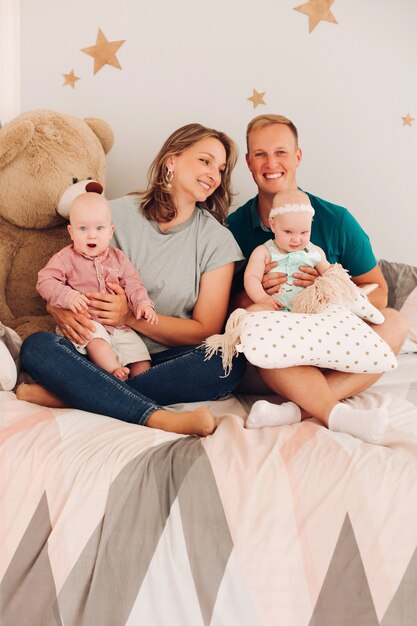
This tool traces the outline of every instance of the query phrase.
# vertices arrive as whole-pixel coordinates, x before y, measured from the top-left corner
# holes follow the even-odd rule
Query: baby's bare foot
[[[130,372],[129,368],[120,366],[113,371],[112,374],[120,380],[123,381],[127,380]]]

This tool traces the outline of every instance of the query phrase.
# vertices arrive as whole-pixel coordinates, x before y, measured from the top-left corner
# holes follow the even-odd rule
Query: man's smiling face
[[[296,139],[287,124],[276,123],[254,129],[248,139],[248,152],[246,159],[249,168],[261,195],[273,196],[279,191],[297,188],[296,177],[296,170],[301,161],[302,154],[296,143]]]

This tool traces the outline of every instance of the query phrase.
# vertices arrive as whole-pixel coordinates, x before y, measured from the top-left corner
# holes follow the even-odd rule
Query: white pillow
[[[409,328],[407,337],[402,348],[402,351],[417,352],[417,287],[412,291],[405,301],[400,311],[407,323]]]
[[[250,363],[264,369],[280,368],[301,365],[308,365],[355,373],[381,373],[397,367],[396,357],[386,342],[369,326],[350,311],[338,306],[333,305],[318,314],[308,314],[274,311],[248,312],[242,323],[240,334],[240,342],[236,347],[237,352],[243,352]]]
[[[4,343],[0,342],[0,390],[9,391],[13,389],[16,384],[17,378],[17,370],[16,365],[10,353]]]
[[[393,308],[400,312],[408,324],[409,328],[408,335],[402,347],[401,352],[417,352],[417,267],[403,263],[380,260],[379,264],[386,280],[388,287],[388,306]]]
[[[0,390],[11,391],[16,384],[18,372],[17,370],[19,353],[21,344],[21,340],[17,333],[0,322]]]

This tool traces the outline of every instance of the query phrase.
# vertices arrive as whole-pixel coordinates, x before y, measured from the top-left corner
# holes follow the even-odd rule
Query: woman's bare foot
[[[130,371],[129,368],[120,366],[119,365],[112,373],[115,377],[122,381],[124,381],[128,379]]]
[[[156,428],[167,431],[182,434],[193,434],[204,437],[213,433],[217,426],[215,419],[211,412],[206,408],[202,407],[191,411],[181,412],[177,412],[162,410],[155,411],[147,420],[146,425],[152,428]]]
[[[51,408],[67,408],[67,405],[57,396],[45,388],[36,383],[29,384],[25,383],[20,383],[16,389],[16,395],[19,400],[23,400],[32,403]]]

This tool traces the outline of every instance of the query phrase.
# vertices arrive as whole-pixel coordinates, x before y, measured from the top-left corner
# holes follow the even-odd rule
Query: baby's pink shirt
[[[92,292],[111,293],[106,283],[118,283],[125,291],[129,305],[136,317],[144,306],[154,306],[136,268],[122,251],[110,246],[100,255],[96,257],[90,257],[74,250],[72,243],[54,255],[43,269],[39,271],[36,288],[40,295],[50,304],[55,307],[69,309],[75,296],[75,292],[85,293]],[[111,332],[116,327],[104,325]],[[117,326],[117,328],[129,328],[126,326]]]

